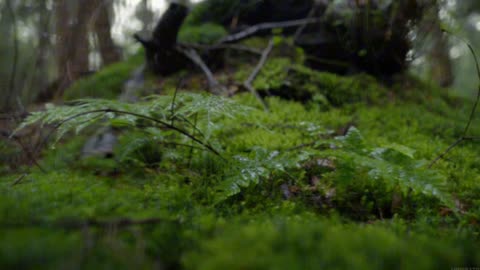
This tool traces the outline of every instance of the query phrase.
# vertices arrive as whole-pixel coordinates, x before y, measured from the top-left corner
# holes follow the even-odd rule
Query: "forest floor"
[[[465,131],[474,101],[453,96],[449,92],[406,75],[390,86],[385,86],[368,75],[341,76],[310,70],[293,57],[277,57],[274,52],[252,84],[268,105],[268,112],[255,96],[230,81],[243,82],[254,68],[256,60],[214,73],[221,84],[230,84],[229,91],[237,93],[230,99],[202,93],[204,82],[202,73],[186,76],[185,85],[178,89],[178,81],[186,74],[178,74],[166,79],[147,79],[142,96],[150,96],[137,103],[123,103],[116,100],[123,83],[140,61],[137,57],[104,69],[95,75],[79,82],[67,91],[67,99],[92,98],[70,106],[55,106],[32,116],[26,121],[50,124],[72,117],[70,121],[57,129],[64,136],[54,145],[44,149],[39,166],[24,167],[25,173],[13,173],[4,167],[0,175],[0,269],[341,269],[435,269],[480,266],[479,236],[480,208],[480,143],[474,137],[480,135],[478,119],[474,118],[466,135]],[[94,156],[82,158],[82,146],[100,126],[112,126],[118,141],[112,157]],[[467,138],[444,157],[431,163],[462,136]]]

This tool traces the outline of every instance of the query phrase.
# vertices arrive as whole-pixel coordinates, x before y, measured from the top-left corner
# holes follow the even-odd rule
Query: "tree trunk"
[[[448,39],[445,36],[441,31],[435,31],[436,33],[432,33],[434,36],[433,47],[428,56],[430,64],[430,74],[433,80],[437,82],[440,86],[444,87],[448,87],[452,85],[454,80],[453,76],[452,63],[449,53]]]
[[[52,93],[48,93],[49,73],[48,75],[49,60],[49,56],[51,52],[51,48],[52,44],[50,40],[51,20],[50,21],[51,16],[47,7],[47,0],[41,0],[39,4],[38,11],[37,11],[39,15],[38,24],[36,29],[37,33],[37,37],[39,41],[36,50],[36,58],[32,78],[28,85],[28,89],[37,89],[36,100],[48,100],[55,95]]]
[[[142,44],[145,49],[146,55],[146,60],[148,69],[157,74],[163,75],[167,75],[178,71],[186,66],[186,61],[184,56],[176,50],[177,35],[182,24],[188,13],[188,9],[186,6],[173,2],[159,20],[150,39],[145,39],[135,34],[135,38]]]
[[[452,65],[452,62],[449,53],[448,37],[443,32],[441,29],[441,22],[439,16],[439,7],[437,2],[431,9],[427,15],[427,18],[421,27],[423,27],[422,32],[429,33],[429,40],[430,46],[427,52],[427,57],[429,69],[429,76],[439,85],[443,87],[448,87],[452,85],[454,80]]]
[[[59,81],[59,93],[62,94],[65,89],[74,81],[80,77],[84,73],[89,71],[89,63],[88,59],[89,53],[89,46],[85,22],[88,17],[89,9],[87,3],[80,3],[69,0],[56,0],[55,4],[56,24],[57,65]]]
[[[111,64],[120,60],[121,58],[118,48],[114,44],[111,33],[110,8],[111,2],[103,0],[92,0],[95,7],[94,15],[94,28],[98,41],[99,49],[101,56],[103,65],[107,65]]]
[[[75,25],[74,23],[72,30],[74,32],[73,43],[71,47],[72,53],[73,58],[74,56],[74,65],[73,63],[72,68],[74,75],[74,81],[90,71],[89,66],[89,55],[90,51],[88,31],[89,21],[91,17],[93,10],[93,5],[87,1],[83,0],[78,2]]]

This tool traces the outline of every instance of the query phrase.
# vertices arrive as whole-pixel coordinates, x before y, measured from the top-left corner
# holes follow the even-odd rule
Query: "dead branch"
[[[305,29],[308,24],[306,21],[305,23],[300,25],[295,32],[293,38],[294,43],[296,42]],[[319,7],[320,6],[316,3],[314,3],[314,4],[309,12],[309,13],[307,16],[308,19],[313,18]]]
[[[265,111],[269,111],[269,107],[267,103],[265,101],[258,93],[254,88],[252,84],[255,79],[258,75],[265,64],[271,51],[272,51],[274,43],[272,38],[270,40],[267,46],[263,52],[261,56],[260,60],[255,68],[250,75],[245,81],[242,85],[253,94],[260,102],[263,106],[265,110]]]
[[[213,93],[217,95],[220,95],[225,94],[228,92],[226,88],[219,83],[214,77],[212,72],[211,71],[202,59],[198,53],[194,49],[190,48],[183,48],[180,46],[176,46],[177,51],[181,52],[183,54],[188,58],[202,70],[206,77],[208,82],[209,90]]]
[[[323,19],[319,18],[304,18],[306,19],[293,20],[289,21],[277,22],[270,22],[258,24],[250,27],[242,31],[235,34],[230,35],[219,40],[217,44],[236,42],[242,40],[251,36],[259,31],[272,29],[277,28],[286,28],[304,25],[308,24],[312,24],[320,22]]]

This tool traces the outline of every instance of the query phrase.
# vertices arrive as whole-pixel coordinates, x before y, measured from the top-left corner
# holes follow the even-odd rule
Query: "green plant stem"
[[[79,117],[86,115],[100,113],[114,113],[118,114],[129,115],[148,120],[161,125],[169,129],[176,131],[190,139],[201,145],[216,155],[223,158],[218,151],[214,149],[211,145],[202,141],[184,130],[171,124],[166,122],[149,116],[131,112],[112,109],[100,109],[96,110],[93,110],[79,113],[69,117],[63,120],[55,125],[53,130],[46,137],[42,145],[45,145],[49,138],[50,138],[54,131],[58,129],[59,127],[67,122]]]

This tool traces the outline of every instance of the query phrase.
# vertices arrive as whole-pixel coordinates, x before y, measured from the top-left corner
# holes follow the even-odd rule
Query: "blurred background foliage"
[[[0,111],[5,112],[16,111],[36,101],[50,100],[52,95],[63,95],[62,91],[72,82],[99,69],[104,66],[132,55],[138,50],[138,46],[131,37],[135,33],[148,34],[168,1],[134,0],[9,0],[0,0],[0,32],[3,40],[0,44],[0,94],[3,98],[0,102]],[[410,34],[415,46],[410,55],[411,69],[424,78],[445,86],[449,86],[462,95],[473,96],[475,91],[474,60],[461,38],[471,43],[475,50],[480,51],[480,2],[476,0],[438,0],[437,6],[425,12],[424,23]],[[452,33],[445,36],[439,31],[440,27],[447,29]],[[71,65],[63,64],[66,59],[70,59]],[[90,9],[83,6],[93,6]]]

